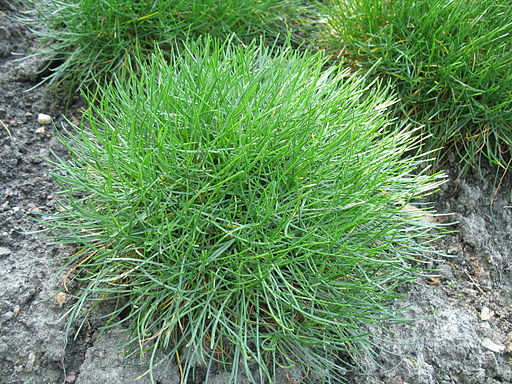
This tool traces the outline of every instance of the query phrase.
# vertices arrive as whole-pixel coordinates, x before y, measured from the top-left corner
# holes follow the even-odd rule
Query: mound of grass
[[[145,64],[137,61],[138,75],[131,73],[134,63],[129,63],[126,75],[100,90],[100,99],[90,105],[85,117],[87,128],[71,127],[63,137],[70,158],[56,158],[54,176],[61,188],[59,211],[45,220],[58,242],[77,244],[79,249],[64,268],[80,282],[77,301],[70,313],[72,322],[92,300],[117,300],[106,327],[126,323],[132,328],[134,344],[150,354],[151,365],[161,352],[177,358],[185,381],[199,361],[209,369],[219,365],[230,372],[230,383],[238,383],[241,372],[256,384],[262,376],[272,380],[279,366],[295,366],[327,380],[341,380],[351,356],[373,345],[363,326],[369,322],[393,322],[398,316],[387,309],[388,300],[398,296],[397,287],[413,278],[429,250],[427,243],[436,237],[430,212],[413,206],[411,200],[427,195],[440,183],[440,176],[413,173],[424,159],[404,157],[414,142],[407,130],[393,127],[385,111],[392,102],[384,90],[340,69],[323,70],[325,63],[323,56],[272,50],[253,44],[247,48],[230,44],[220,45],[208,41],[189,44],[183,55],[167,62],[158,53]]]
[[[43,48],[36,53],[48,59],[51,72],[46,80],[52,82],[68,81],[70,89],[90,84],[94,77],[101,80],[110,77],[132,54],[138,45],[148,52],[152,52],[155,44],[164,50],[175,43],[189,37],[206,34],[219,38],[225,38],[234,34],[240,42],[247,42],[254,38],[259,38],[263,35],[271,42],[275,42],[277,38],[286,39],[290,32],[301,23],[307,12],[305,7],[300,0],[145,0],[30,0],[37,15],[36,19],[27,19],[39,36]]]
[[[356,67],[366,70],[373,69],[375,74],[393,80],[402,101],[401,106],[405,115],[425,126],[424,132],[433,136],[428,142],[431,148],[442,146],[453,147],[467,164],[476,165],[483,155],[496,164],[505,166],[510,156],[512,136],[512,8],[509,1],[495,0],[432,0],[426,1],[404,0],[331,0],[328,4],[330,45],[338,49],[353,62]]]

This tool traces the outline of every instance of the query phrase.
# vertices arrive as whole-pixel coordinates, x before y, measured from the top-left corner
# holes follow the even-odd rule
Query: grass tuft
[[[241,42],[247,42],[263,35],[272,43],[279,39],[283,41],[300,26],[307,28],[306,17],[308,7],[304,6],[300,0],[260,0],[254,1],[238,0],[37,0],[29,0],[37,17],[25,19],[36,32],[43,47],[36,54],[48,59],[50,74],[44,79],[51,83],[59,83],[65,81],[70,89],[80,88],[84,85],[91,85],[94,78],[101,81],[109,77],[130,58],[138,45],[148,54],[152,52],[155,44],[163,50],[187,38],[207,34],[217,38],[226,38],[233,35]]]
[[[396,86],[401,102],[402,114],[417,123],[425,125],[424,133],[432,136],[427,142],[427,150],[444,146],[448,149],[439,153],[441,161],[449,149],[454,149],[468,166],[478,165],[482,156],[504,168],[510,158],[512,142],[512,8],[509,1],[495,0],[432,0],[426,1],[404,0],[331,0],[326,8],[329,18],[327,34],[330,46],[338,50],[350,59],[358,69],[371,70],[376,75],[392,81]]]
[[[336,67],[325,71],[324,56],[276,51],[254,44],[246,48],[228,43],[221,45],[208,40],[189,44],[183,54],[168,62],[156,53],[147,63],[137,62],[138,75],[133,74],[129,63],[125,74],[108,86],[100,87],[100,98],[89,106],[85,116],[86,129],[70,125],[62,140],[69,152],[69,158],[55,157],[53,175],[61,187],[59,211],[45,219],[57,242],[78,244],[78,250],[65,267],[80,284],[77,300],[70,312],[70,322],[78,318],[90,302],[109,300],[117,301],[106,327],[127,323],[133,332],[133,342],[154,366],[161,352],[179,360],[184,383],[200,363],[209,371],[219,366],[229,372],[229,383],[239,383],[241,373],[253,383],[274,379],[281,366],[293,366],[317,376],[321,382],[340,381],[355,355],[377,343],[363,329],[368,322],[392,323],[400,317],[387,308],[389,300],[398,296],[396,288],[413,278],[431,250],[428,243],[438,236],[431,212],[412,203],[438,187],[442,176],[413,172],[427,160],[403,155],[415,146],[409,130],[394,126],[386,111],[393,102],[385,89]]]

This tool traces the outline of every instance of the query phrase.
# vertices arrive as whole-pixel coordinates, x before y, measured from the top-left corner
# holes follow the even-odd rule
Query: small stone
[[[13,207],[12,212],[13,210],[13,214],[16,219],[18,219],[22,217],[23,213],[21,209],[21,207]]]
[[[34,207],[34,208],[30,210],[29,215],[37,215],[44,212],[43,211],[42,209],[38,207]]]
[[[421,209],[411,204],[405,204],[403,207],[403,211],[407,217],[409,217],[413,219],[417,219],[422,222],[426,224],[433,223],[433,218],[431,214],[427,211]]]
[[[76,375],[74,375],[70,374],[72,375],[67,375],[65,378],[65,382],[68,383],[74,383],[76,380]]]
[[[35,354],[32,352],[30,352],[25,368],[29,371],[33,370],[35,364],[36,358]]]
[[[9,311],[7,312],[2,315],[2,319],[5,321],[7,321],[12,320],[15,316],[13,312],[11,311]]]
[[[0,257],[5,257],[10,255],[11,254],[11,250],[9,248],[5,247],[0,247]]]
[[[454,276],[451,267],[447,264],[442,264],[438,266],[437,270],[439,273],[441,275],[447,279],[450,280],[454,280]]]
[[[60,377],[61,372],[58,370],[48,370],[45,376],[46,379],[48,383],[60,383],[61,381],[61,375]]]
[[[45,125],[50,124],[52,120],[51,116],[47,115],[48,114],[39,113],[37,118],[37,122],[40,124]]]
[[[60,292],[56,295],[56,299],[55,299],[58,305],[61,306],[65,303],[66,299],[66,294],[64,292]]]
[[[508,354],[512,354],[512,344],[508,344],[506,347],[506,351]]]
[[[491,351],[497,353],[501,353],[505,351],[505,346],[498,344],[487,338],[486,338],[481,341],[482,346]]]
[[[459,255],[462,251],[462,247],[460,244],[457,244],[449,246],[447,251],[445,252],[448,253],[450,255]]]
[[[443,284],[443,282],[447,279],[443,276],[439,275],[436,275],[426,278],[426,283],[433,286],[438,286]]]
[[[42,127],[37,128],[35,131],[36,134],[43,135],[45,134],[45,127],[41,126]]]
[[[492,311],[487,307],[483,307],[481,311],[480,317],[482,321],[487,321],[491,319],[495,313]]]
[[[21,311],[21,309],[19,305],[16,305],[14,309],[13,310],[14,315],[15,317],[19,316],[19,315]]]

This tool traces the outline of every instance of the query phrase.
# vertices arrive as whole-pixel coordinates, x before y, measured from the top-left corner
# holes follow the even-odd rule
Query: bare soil
[[[52,151],[64,153],[55,136],[64,114],[70,119],[79,119],[79,101],[65,112],[65,102],[54,91],[42,86],[29,91],[40,79],[38,73],[43,59],[20,60],[13,52],[27,52],[35,44],[33,37],[25,27],[13,19],[19,12],[13,4],[0,1],[0,384],[53,384],[60,383],[97,384],[124,384],[133,382],[144,370],[135,357],[125,358],[118,344],[130,336],[121,328],[101,333],[97,331],[100,320],[90,319],[76,332],[65,333],[65,315],[74,296],[63,288],[62,274],[57,273],[63,259],[72,252],[73,248],[50,244],[44,238],[31,233],[41,228],[33,218],[39,212],[52,212],[57,188],[49,174],[50,165],[42,159],[50,157]],[[382,328],[377,323],[370,328],[376,341],[383,338],[394,341],[375,356],[363,358],[361,371],[346,376],[349,383],[394,384],[487,384],[512,383],[512,205],[511,201],[512,179],[486,167],[463,177],[459,175],[459,166],[454,157],[444,166],[450,178],[434,198],[439,212],[453,214],[449,220],[459,222],[451,227],[455,231],[436,245],[439,249],[453,256],[430,266],[438,269],[434,277],[421,279],[405,288],[405,297],[393,304],[404,309],[404,314],[417,319],[413,324]],[[156,370],[155,379],[160,384],[179,384],[178,370],[173,362]],[[283,383],[299,383],[301,375],[286,371],[279,380]],[[37,121],[38,112],[52,115],[55,125],[40,125]],[[220,374],[211,378],[213,383],[224,384],[226,379]],[[150,383],[147,377],[135,382]]]

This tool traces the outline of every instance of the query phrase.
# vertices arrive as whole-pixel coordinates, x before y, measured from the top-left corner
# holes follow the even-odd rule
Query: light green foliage
[[[69,150],[69,158],[56,158],[54,176],[62,188],[60,211],[45,220],[58,242],[79,244],[79,250],[67,265],[81,282],[78,300],[71,311],[72,322],[91,300],[118,300],[107,327],[122,322],[131,325],[135,345],[150,353],[152,365],[160,351],[174,358],[179,350],[184,376],[189,376],[198,360],[210,370],[217,363],[230,372],[230,383],[238,383],[240,372],[259,384],[258,376],[272,379],[280,365],[294,365],[322,380],[342,380],[347,358],[372,345],[371,338],[364,332],[364,324],[375,321],[387,324],[398,317],[387,309],[387,300],[398,296],[396,288],[412,278],[430,250],[427,243],[437,236],[430,212],[412,207],[411,200],[427,195],[440,184],[440,176],[413,172],[425,160],[404,156],[414,143],[407,129],[399,129],[390,124],[386,110],[392,102],[384,90],[340,69],[323,70],[326,62],[322,56],[270,50],[254,44],[245,48],[228,43],[222,46],[207,41],[189,44],[182,55],[166,62],[158,53],[146,63],[129,63],[126,75],[107,87],[100,87],[98,100],[89,107],[85,117],[87,129],[72,128],[63,139]],[[136,64],[139,76],[130,72]]]
[[[375,74],[393,81],[401,99],[402,115],[407,115],[414,121],[425,125],[424,133],[433,135],[428,141],[430,148],[452,144],[469,166],[477,164],[482,154],[494,163],[505,166],[510,155],[512,139],[512,7],[509,0],[431,0],[427,1],[405,0],[331,0],[327,8],[330,20],[328,33],[331,46],[341,50],[357,67],[366,70],[373,68]]]
[[[95,75],[100,80],[109,76],[132,55],[138,44],[145,52],[152,52],[155,44],[164,50],[175,43],[189,37],[206,34],[219,38],[225,38],[233,34],[243,43],[263,35],[271,42],[279,38],[283,41],[291,31],[304,22],[307,8],[298,0],[99,0],[31,0],[38,18],[26,20],[37,30],[44,48],[37,52],[51,62],[52,72],[48,79],[53,82],[67,80],[71,88],[90,83]]]

